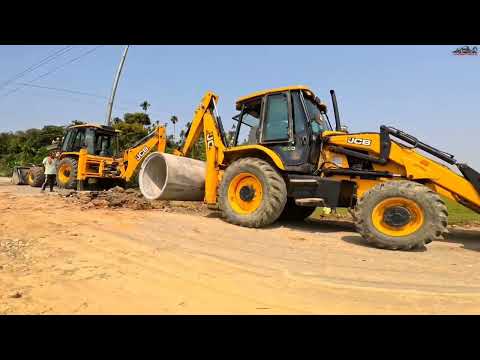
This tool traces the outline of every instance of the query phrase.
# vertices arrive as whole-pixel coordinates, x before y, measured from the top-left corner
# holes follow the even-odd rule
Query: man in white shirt
[[[56,154],[52,153],[51,153],[46,157],[44,158],[43,163],[45,171],[44,170],[45,176],[45,181],[42,187],[41,191],[44,191],[48,183],[51,193],[53,191],[53,187],[55,183],[56,178],[57,166],[58,161],[56,158]]]

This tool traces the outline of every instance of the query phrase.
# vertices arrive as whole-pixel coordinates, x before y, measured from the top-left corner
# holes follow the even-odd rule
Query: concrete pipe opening
[[[150,200],[172,200],[195,201],[202,201],[204,198],[205,174],[205,162],[184,157],[177,156],[169,154],[156,152],[149,155],[144,161],[139,172],[139,183],[140,189],[144,197]]]

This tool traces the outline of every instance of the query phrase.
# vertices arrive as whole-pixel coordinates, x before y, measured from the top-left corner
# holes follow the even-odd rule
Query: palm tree
[[[148,104],[148,101],[144,100],[146,101],[142,102],[139,106],[144,110],[145,114],[147,110],[151,105],[149,102]]]
[[[178,121],[178,120],[177,116],[173,115],[170,120],[173,124],[174,128],[173,138],[175,139],[175,133],[176,133],[175,129],[175,125]]]

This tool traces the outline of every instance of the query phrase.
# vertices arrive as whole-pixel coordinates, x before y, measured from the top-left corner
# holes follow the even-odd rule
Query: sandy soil
[[[180,207],[176,210],[86,209],[70,199],[51,194],[40,194],[39,190],[25,186],[11,186],[3,179],[0,183],[0,314],[449,314],[480,314],[480,229],[453,230],[448,240],[431,244],[425,249],[412,252],[387,251],[366,246],[348,223],[322,222],[278,224],[265,229],[248,229],[228,224],[221,220],[216,212],[185,213]]]

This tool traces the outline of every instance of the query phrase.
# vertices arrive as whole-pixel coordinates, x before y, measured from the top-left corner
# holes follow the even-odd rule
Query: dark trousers
[[[44,183],[42,186],[42,190],[46,190],[45,189],[47,185],[48,184],[50,188],[50,192],[54,191],[53,190],[54,184],[55,184],[56,176],[55,174],[49,174],[45,176],[47,177],[46,178]]]

